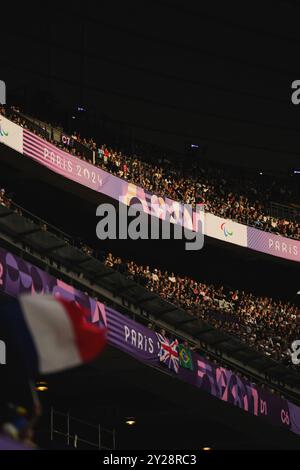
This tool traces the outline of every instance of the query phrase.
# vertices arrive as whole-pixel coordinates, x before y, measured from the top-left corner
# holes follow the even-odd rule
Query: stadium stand
[[[300,450],[300,195],[299,136],[300,82],[297,78],[296,48],[299,42],[299,6],[295,0],[251,3],[189,4],[180,0],[157,0],[146,5],[134,0],[128,2],[107,2],[73,5],[58,3],[33,7],[21,2],[10,11],[3,10],[0,93],[0,460],[17,459],[1,450],[91,450],[95,452],[63,452],[68,461],[92,458],[103,464],[134,466],[139,463],[193,464],[224,456],[213,450]],[[18,457],[22,466],[28,454],[43,459],[45,452],[28,452]],[[244,464],[243,456],[226,452],[231,463]],[[47,451],[47,464],[52,460],[57,465],[57,455]],[[256,466],[261,455],[252,453]]]
[[[162,298],[184,309],[195,316],[208,322],[215,328],[223,330],[237,337],[252,348],[263,352],[266,356],[292,367],[290,356],[291,343],[298,338],[300,333],[299,326],[300,312],[298,307],[291,302],[277,301],[267,296],[257,297],[249,291],[240,291],[236,289],[213,285],[208,283],[158,269],[140,265],[132,261],[125,260],[110,253],[102,253],[100,259],[107,266],[116,270],[120,273],[145,287],[152,292],[158,293]],[[0,191],[0,204],[12,210],[17,214],[27,218],[33,217],[5,195],[5,190],[3,187]],[[94,249],[83,242],[77,243],[74,237],[68,236],[69,243],[77,245],[83,253],[92,257],[100,257]],[[53,231],[59,234],[60,230],[35,217],[43,231]]]
[[[188,204],[203,204],[206,211],[218,216],[260,229],[294,239],[300,240],[299,206],[297,204],[297,190],[281,181],[271,178],[269,182],[259,185],[256,180],[249,178],[241,181],[237,175],[233,175],[230,171],[213,167],[203,168],[195,164],[188,170],[178,167],[170,167],[169,162],[161,159],[158,164],[145,162],[140,156],[134,155],[130,157],[119,151],[108,148],[105,144],[99,145],[92,139],[84,139],[75,131],[70,139],[77,145],[58,144],[48,132],[21,113],[17,108],[6,108],[2,105],[0,112],[8,118],[68,152],[94,164],[111,173],[158,195]],[[277,201],[287,204],[289,209],[286,218],[275,216],[270,209]],[[81,149],[90,149],[90,152]]]
[[[300,312],[297,306],[289,302],[277,301],[267,297],[256,297],[250,292],[235,290],[216,286],[171,273],[156,268],[152,269],[148,266],[141,266],[132,261],[125,261],[109,253],[106,258],[105,263],[145,286],[152,292],[158,292],[160,296],[181,307],[191,312],[198,317],[207,320],[216,328],[225,330],[232,334],[237,336],[252,347],[261,350],[267,355],[288,365],[290,364],[291,343],[300,335],[299,326]]]

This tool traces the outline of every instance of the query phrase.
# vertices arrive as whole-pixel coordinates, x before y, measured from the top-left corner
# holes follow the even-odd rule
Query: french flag
[[[9,350],[17,363],[16,356],[20,361],[20,367],[25,367],[28,377],[34,377],[38,374],[50,374],[78,366],[93,360],[104,350],[106,342],[106,328],[101,328],[88,322],[85,310],[76,303],[48,295],[23,295],[5,305],[0,307],[0,338],[1,336],[1,329],[6,332],[5,338],[8,343],[7,365],[10,359]]]

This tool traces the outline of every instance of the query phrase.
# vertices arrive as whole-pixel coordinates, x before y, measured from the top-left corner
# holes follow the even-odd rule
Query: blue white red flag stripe
[[[23,295],[8,304],[6,308],[0,310],[0,322],[5,321],[13,332],[10,339],[22,354],[22,358],[32,377],[38,372],[42,374],[52,373],[77,366],[96,358],[104,349],[106,342],[106,330],[88,322],[84,311],[77,303],[46,295]]]

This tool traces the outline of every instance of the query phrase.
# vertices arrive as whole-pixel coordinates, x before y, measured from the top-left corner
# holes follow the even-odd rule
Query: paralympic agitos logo
[[[221,225],[221,229],[223,232],[226,238],[229,236],[232,236],[233,235],[233,231],[228,229],[226,226],[226,222],[223,222]]]
[[[9,133],[7,132],[6,132],[1,123],[1,118],[0,120],[0,137],[7,137]]]

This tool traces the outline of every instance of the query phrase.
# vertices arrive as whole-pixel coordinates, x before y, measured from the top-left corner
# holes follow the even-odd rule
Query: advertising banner
[[[245,225],[239,224],[230,220],[221,218],[209,213],[205,213],[205,235],[227,242],[235,244],[240,246],[247,247],[247,226]]]
[[[226,368],[217,366],[198,354],[191,353],[193,363],[193,367],[189,368],[182,367],[179,363],[178,369],[172,364],[160,360],[162,347],[171,352],[174,341],[163,339],[160,335],[107,307],[106,307],[109,343],[143,362],[168,372],[179,379],[192,385],[204,391],[225,402],[238,407],[256,416],[264,416],[275,424],[283,426],[298,433],[295,426],[291,427],[289,408],[289,402],[253,385],[249,382],[241,378]],[[295,410],[299,410],[296,422],[300,423],[300,412],[299,407],[293,405],[293,415],[297,416]],[[174,353],[174,361],[178,360]]]
[[[187,383],[224,401],[256,416],[264,416],[275,424],[285,427],[300,435],[300,408],[284,399],[254,385],[225,368],[216,365],[200,355],[189,351],[184,351],[184,345],[180,345],[176,338],[167,338],[140,324],[84,294],[29,263],[3,249],[0,249],[0,291],[12,296],[16,296],[22,293],[49,293],[76,301],[90,311],[90,322],[104,324],[108,327],[108,340],[111,345],[134,357],[138,360],[170,374],[178,379]]]
[[[140,203],[145,213],[187,228],[191,230],[196,228],[206,235],[216,239],[252,249],[289,260],[300,261],[300,241],[272,234],[207,213],[202,210],[198,213],[188,214],[183,205],[166,197],[157,196],[133,184],[123,180],[81,159],[61,150],[33,133],[16,125],[0,115],[0,141],[29,157],[58,174],[118,201],[128,206],[134,203]]]
[[[289,260],[300,262],[300,240],[295,240],[278,235],[262,231],[251,227],[247,227],[248,241],[248,248],[250,248],[258,251]]]
[[[23,128],[17,125],[0,114],[0,142],[6,145],[20,153],[23,153]]]
[[[0,248],[0,291],[10,296],[15,297],[23,293],[36,294],[51,294],[57,296],[61,296],[69,300],[74,300],[91,312],[91,319],[98,319],[100,314],[103,319],[103,305],[82,292],[59,280],[40,269],[16,256]]]
[[[195,213],[191,215],[186,212],[183,205],[167,198],[157,197],[131,183],[129,183],[95,166],[68,153],[63,151],[27,130],[24,128],[24,154],[56,173],[84,186],[101,193],[123,203],[128,206],[133,203],[140,203],[145,213],[155,216],[163,220],[168,220],[172,223],[181,225],[190,229],[199,225],[199,220],[203,222],[203,211],[199,212],[197,218]]]

